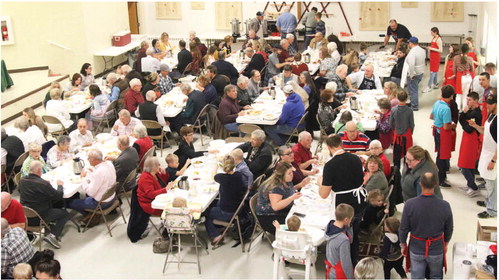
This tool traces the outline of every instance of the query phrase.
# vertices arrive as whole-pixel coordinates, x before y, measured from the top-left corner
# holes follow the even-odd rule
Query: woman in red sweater
[[[141,175],[139,179],[138,184],[137,195],[139,203],[144,212],[154,216],[161,216],[163,209],[154,209],[150,206],[152,202],[158,194],[166,193],[168,188],[172,188],[173,182],[167,185],[169,177],[168,173],[164,172],[164,169],[161,169],[159,161],[157,157],[149,157],[145,160],[144,167],[144,171]]]

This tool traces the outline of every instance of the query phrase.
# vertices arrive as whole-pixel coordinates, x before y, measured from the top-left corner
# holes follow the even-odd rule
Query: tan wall
[[[129,29],[127,2],[1,2],[1,14],[11,16],[14,35],[15,45],[2,46],[1,56],[6,62],[8,69],[14,69],[38,66],[47,66],[56,73],[71,74],[79,71],[82,64],[88,62],[94,65],[94,74],[102,72],[104,65],[102,57],[94,57],[94,52],[111,46],[111,37],[113,33],[122,30]],[[55,42],[69,48],[69,50],[65,50],[56,46],[49,44],[48,40]],[[124,56],[115,59],[115,63],[123,62]]]

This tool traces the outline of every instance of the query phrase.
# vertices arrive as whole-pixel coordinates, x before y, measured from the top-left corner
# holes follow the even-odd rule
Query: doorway
[[[140,25],[138,19],[138,12],[137,5],[138,7],[138,2],[127,2],[128,4],[128,9],[129,23],[131,34],[139,34],[139,27]]]

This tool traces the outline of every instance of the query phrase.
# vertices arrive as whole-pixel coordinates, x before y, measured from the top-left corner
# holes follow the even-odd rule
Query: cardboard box
[[[114,34],[113,33],[112,44],[114,46],[124,46],[130,43],[131,43],[131,35],[130,31],[121,31]]]
[[[477,223],[477,241],[484,241],[497,242],[497,226],[491,225],[493,224],[487,225],[480,225],[480,219]]]

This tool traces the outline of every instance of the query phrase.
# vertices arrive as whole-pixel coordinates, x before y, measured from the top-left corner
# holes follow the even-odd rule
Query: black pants
[[[392,268],[396,268],[395,269],[402,279],[403,278],[407,278],[407,276],[403,267],[403,263],[404,257],[399,258],[401,259],[395,261],[391,261],[385,260],[384,265],[384,273],[385,279],[390,279],[390,273]]]
[[[358,260],[360,243],[359,237],[361,220],[362,220],[362,216],[354,216],[352,220],[351,225],[353,231],[353,235],[352,242],[350,246],[351,250],[351,257],[353,268],[357,264]]]
[[[40,215],[46,223],[56,223],[50,226],[50,233],[54,234],[56,237],[60,237],[65,224],[70,220],[70,216],[68,212],[63,209],[53,208],[43,213],[39,213]],[[38,218],[33,218],[28,220],[29,225],[35,224],[36,226],[40,222]]]
[[[434,134],[434,138],[435,146],[437,150],[437,154],[436,163],[438,170],[439,183],[440,183],[444,182],[447,178],[446,174],[447,168],[449,164],[449,160],[446,160],[440,159],[440,135],[439,133],[435,131]]]
[[[257,217],[261,226],[265,231],[270,233],[273,235],[275,235],[276,228],[275,228],[273,224],[272,224],[274,220],[277,220],[280,224],[284,224],[286,220],[286,216],[268,215],[258,215]]]
[[[461,171],[467,182],[467,186],[472,189],[474,190],[478,190],[478,187],[475,182],[475,178],[474,169],[462,168]]]

